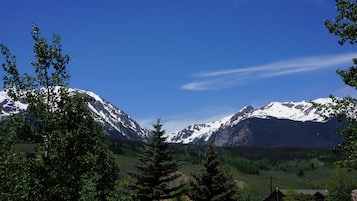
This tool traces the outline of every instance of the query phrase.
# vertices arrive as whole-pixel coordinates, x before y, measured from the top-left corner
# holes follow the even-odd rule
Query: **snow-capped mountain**
[[[328,148],[336,146],[343,139],[335,133],[342,128],[343,123],[339,122],[334,119],[324,119],[317,111],[309,101],[302,101],[300,102],[272,102],[261,108],[254,108],[251,106],[244,107],[237,113],[213,122],[191,125],[182,130],[167,136],[167,141],[172,143],[195,144],[199,144],[212,143],[219,146],[261,146],[265,147],[284,146],[309,147],[319,147]],[[103,125],[105,132],[108,136],[120,139],[127,139],[143,141],[147,139],[149,131],[143,128],[125,113],[93,92],[77,89],[69,89],[71,93],[76,93],[90,96],[88,108],[92,111],[97,121]],[[0,109],[1,107],[0,119],[5,118],[12,113],[19,113],[27,109],[28,106],[25,101],[12,101],[5,92],[1,90],[0,95]],[[319,99],[312,101],[322,104],[331,103],[331,99]]]
[[[262,108],[254,110],[250,116],[260,118],[265,118],[274,117],[280,119],[287,119],[297,121],[301,121],[306,122],[304,121],[322,122],[326,121],[324,117],[315,109],[310,101],[303,101],[299,102],[272,102]],[[332,100],[329,98],[322,98],[311,101],[316,103],[323,104],[332,103]]]
[[[1,110],[0,113],[0,117],[3,118],[8,116],[12,113],[18,113],[27,109],[28,106],[29,105],[24,102],[17,101],[13,101],[7,94],[5,91],[0,91],[0,106]]]
[[[69,91],[71,93],[76,93],[90,96],[90,100],[87,105],[94,115],[96,120],[102,124],[105,132],[108,136],[121,139],[140,140],[145,140],[148,134],[148,130],[144,129],[127,114],[96,94],[92,92],[84,90],[70,88]],[[10,115],[10,113],[19,113],[27,109],[28,105],[23,101],[14,101],[9,97],[5,91],[0,91],[0,104],[1,112],[0,117],[3,118]]]
[[[172,143],[195,144],[202,144],[210,142],[220,146],[234,146],[238,145],[253,146],[315,146],[314,143],[318,144],[317,146],[325,147],[334,146],[340,139],[336,132],[341,127],[341,123],[323,118],[313,106],[311,102],[307,101],[299,102],[272,102],[261,108],[256,109],[251,106],[245,107],[235,114],[226,117],[218,121],[207,123],[191,125],[180,131],[174,133],[168,136],[167,141]],[[332,103],[331,99],[327,98],[325,99],[319,99],[312,101],[318,103],[323,104]],[[310,138],[311,136],[319,138],[316,139]]]

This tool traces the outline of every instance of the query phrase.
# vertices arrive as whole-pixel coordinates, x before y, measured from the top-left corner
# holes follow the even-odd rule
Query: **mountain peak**
[[[240,113],[249,113],[254,110],[254,107],[250,105],[248,106],[246,106],[242,108],[239,112]]]
[[[303,101],[299,102],[272,102],[265,106],[259,109],[255,110],[251,115],[257,117],[261,118],[265,118],[272,117],[280,119],[288,119],[296,121],[316,121],[320,122],[325,120],[324,119],[317,111],[313,106],[311,102],[307,101]],[[322,101],[326,99],[319,99],[321,103]],[[323,101],[326,102],[328,101]]]
[[[217,136],[217,133],[223,133],[227,130],[231,130],[232,127],[235,127],[242,122],[246,120],[253,119],[265,119],[267,120],[272,119],[292,121],[299,122],[312,122],[323,123],[327,120],[315,109],[310,101],[301,101],[299,102],[272,102],[260,108],[256,109],[251,106],[244,107],[238,112],[233,115],[224,118],[220,120],[204,124],[196,124],[192,126],[189,126],[182,130],[169,135],[167,141],[175,143],[199,143],[206,142],[211,140],[212,136]],[[328,98],[322,98],[315,101],[314,102],[320,103],[328,103],[332,101]],[[247,133],[251,131],[246,130]],[[239,128],[244,130],[243,127]],[[236,133],[237,136],[240,133]]]
[[[113,105],[95,93],[90,91],[83,90],[81,89],[69,88],[69,94],[75,93],[89,96],[90,100],[87,104],[88,107],[93,114],[95,119],[102,124],[105,132],[108,136],[121,139],[141,140],[145,140],[147,138],[149,131],[143,128],[128,115],[124,112]],[[4,117],[8,116],[12,113],[19,113],[27,109],[28,104],[18,101],[14,101],[9,97],[5,91],[0,91],[0,97],[1,117],[5,118]]]

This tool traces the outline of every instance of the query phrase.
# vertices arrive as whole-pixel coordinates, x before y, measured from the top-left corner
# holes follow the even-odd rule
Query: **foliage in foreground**
[[[0,128],[0,189],[0,200],[20,200],[27,200],[29,187],[28,179],[29,177],[29,173],[26,169],[26,160],[24,156],[16,151],[12,142],[13,137],[14,133],[7,131],[3,125]]]
[[[352,165],[357,166],[357,121],[356,117],[357,107],[357,100],[351,97],[347,97],[340,99],[332,97],[333,103],[327,108],[332,109],[336,116],[341,117],[347,117],[347,123],[345,127],[341,130],[341,134],[345,136],[345,139],[341,145],[339,145],[337,150],[345,156],[345,160],[340,162],[344,165]],[[357,2],[348,0],[336,0],[336,6],[338,13],[333,22],[332,21],[325,19],[324,22],[326,26],[330,33],[340,37],[339,44],[343,45],[347,42],[353,45],[357,43]],[[336,71],[340,76],[346,85],[353,87],[357,90],[357,57],[352,59],[354,65],[344,70],[338,70]]]
[[[63,56],[59,36],[53,35],[53,44],[49,44],[40,34],[39,28],[33,24],[31,35],[34,41],[35,62],[31,62],[34,72],[21,74],[18,70],[16,64],[16,58],[5,45],[0,45],[1,52],[5,60],[2,66],[6,74],[3,78],[4,88],[12,99],[25,101],[29,105],[27,110],[20,115],[13,115],[7,122],[2,124],[3,128],[1,134],[1,151],[4,158],[0,163],[0,173],[6,182],[0,182],[0,195],[5,196],[7,200],[107,200],[115,188],[119,175],[118,165],[113,155],[104,142],[104,134],[101,125],[95,121],[87,106],[87,98],[74,94],[69,93],[67,86],[70,77],[66,67],[71,58],[67,55]],[[37,152],[27,159],[12,150],[16,138],[28,142],[37,144]]]
[[[351,191],[357,187],[357,182],[352,180],[349,176],[349,172],[345,172],[347,171],[341,169],[337,169],[329,180],[327,184],[327,188],[329,193],[327,199],[329,201],[350,201],[351,199]]]

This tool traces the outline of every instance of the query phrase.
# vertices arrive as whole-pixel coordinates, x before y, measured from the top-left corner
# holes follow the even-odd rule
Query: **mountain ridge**
[[[170,134],[166,134],[167,142],[171,143],[188,144],[205,144],[210,143],[220,146],[259,146],[266,147],[281,146],[312,147],[323,147],[328,148],[336,146],[342,139],[336,132],[342,127],[342,123],[332,119],[326,119],[315,109],[310,101],[301,101],[299,102],[272,102],[260,108],[255,108],[251,106],[244,107],[236,113],[215,121],[204,123],[190,125],[179,131]],[[69,93],[75,93],[89,96],[90,100],[87,104],[95,119],[102,124],[106,135],[111,138],[141,141],[147,141],[149,134],[149,130],[141,126],[127,114],[93,92],[80,89],[69,88]],[[23,101],[12,101],[4,91],[0,91],[0,96],[1,118],[5,118],[12,113],[17,113],[27,109],[27,104]],[[328,98],[321,98],[313,101],[322,104],[332,103],[332,100]]]
[[[106,135],[114,138],[144,141],[147,139],[149,131],[142,127],[127,114],[110,103],[100,96],[93,92],[85,90],[73,88],[69,88],[68,91],[70,93],[76,93],[80,95],[85,95],[89,96],[90,100],[87,104],[88,108],[93,114],[95,119],[103,125],[104,131]],[[23,101],[14,101],[9,97],[5,91],[0,91],[0,105],[1,111],[0,115],[2,119],[8,117],[12,113],[19,113],[27,109],[28,104]]]
[[[250,106],[243,107],[240,111],[232,115],[227,116],[217,121],[191,125],[179,131],[177,131],[167,136],[167,141],[171,143],[192,144],[203,144],[212,143],[218,146],[296,146],[298,147],[305,146],[303,139],[293,138],[296,136],[304,136],[307,141],[312,140],[322,140],[324,144],[315,144],[316,146],[327,147],[332,147],[338,144],[342,139],[336,134],[343,124],[331,119],[325,119],[316,109],[310,101],[301,101],[299,102],[272,102],[260,108],[254,108]],[[260,142],[257,137],[263,138],[269,141],[268,137],[272,130],[276,132],[275,136],[285,137],[280,132],[285,130],[291,132],[285,136],[291,135],[291,139],[295,139],[300,142],[294,144],[287,141],[280,143],[271,142],[271,145]],[[333,103],[331,98],[320,98],[312,101],[316,103],[323,104]],[[320,138],[316,138],[312,135],[319,133]],[[326,131],[325,127],[332,128]],[[321,130],[321,134],[317,131]],[[333,126],[338,125],[337,128]],[[259,143],[253,143],[259,141]],[[263,135],[265,132],[266,136]],[[313,146],[314,144],[309,143]]]

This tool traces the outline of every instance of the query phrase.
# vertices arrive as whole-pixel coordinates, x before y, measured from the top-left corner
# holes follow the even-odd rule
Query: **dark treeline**
[[[224,165],[230,166],[238,170],[238,171],[250,174],[259,174],[259,171],[273,169],[287,171],[289,170],[294,171],[302,169],[312,169],[317,167],[307,161],[315,159],[322,162],[326,165],[331,165],[340,159],[340,156],[334,153],[330,150],[322,149],[305,148],[283,147],[270,148],[258,147],[217,147],[218,157]],[[169,147],[172,153],[175,153],[175,158],[179,161],[187,162],[191,164],[200,164],[203,159],[203,153],[206,147],[201,145],[181,144],[169,144]],[[116,154],[128,156],[136,156],[142,148],[144,142],[107,138],[106,142],[111,150]],[[291,166],[286,162],[294,160],[304,164]]]
[[[337,160],[339,156],[335,154],[330,150],[324,149],[305,148],[285,147],[266,148],[264,147],[254,147],[236,146],[234,147],[216,147],[219,153],[219,157],[223,160],[225,154],[229,154],[233,156],[238,156],[243,157],[250,160],[258,160],[265,159],[273,163],[280,161],[285,161],[293,159],[298,159],[305,160],[319,157],[319,159],[328,162],[332,162]],[[206,146],[201,145],[187,144],[169,144],[170,149],[176,154],[178,158],[187,161],[194,163],[198,160],[197,164],[201,158],[202,153]],[[112,151],[117,154],[131,156],[140,150],[144,143],[139,141],[126,140],[110,138],[106,138],[107,143]]]

